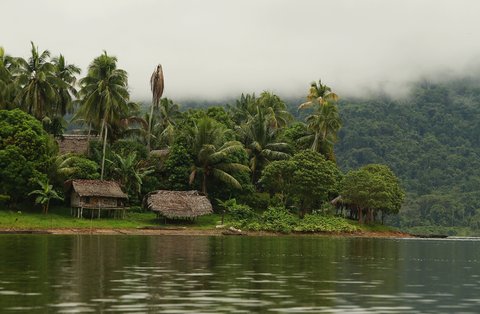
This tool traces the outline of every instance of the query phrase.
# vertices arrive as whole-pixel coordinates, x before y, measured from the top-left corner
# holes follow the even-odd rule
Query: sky
[[[165,90],[163,96],[176,100],[189,99],[215,100],[238,97],[242,93],[259,93],[265,90],[271,91],[283,97],[299,97],[307,94],[310,82],[320,79],[341,96],[358,96],[381,90],[394,95],[406,94],[410,83],[420,79],[436,80],[480,73],[480,1],[471,0],[186,0],[30,0],[0,0],[2,11],[0,22],[0,44],[8,54],[28,58],[31,40],[42,50],[48,49],[54,55],[63,54],[68,62],[81,67],[83,76],[90,62],[104,51],[118,58],[118,66],[128,72],[132,100],[146,100],[151,98],[149,79],[157,64],[162,63],[165,79]]]

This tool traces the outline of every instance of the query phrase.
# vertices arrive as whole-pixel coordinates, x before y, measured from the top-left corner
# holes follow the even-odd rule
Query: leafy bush
[[[226,210],[230,215],[233,220],[238,221],[247,220],[251,220],[257,217],[257,216],[248,205],[238,204],[237,205],[236,199],[231,199],[224,202],[219,202],[219,205],[225,208]]]
[[[111,151],[116,153],[124,157],[136,151],[137,160],[146,159],[148,155],[148,152],[146,146],[138,141],[134,140],[119,140],[117,141],[111,145]]]
[[[314,214],[306,214],[303,219],[299,221],[298,225],[294,229],[294,231],[299,232],[354,232],[359,230],[356,226],[352,225],[346,220],[342,218],[331,216],[326,216]]]
[[[99,171],[99,165],[93,161],[80,156],[72,156],[70,162],[70,166],[76,170],[67,178],[70,179],[99,179],[100,176]]]
[[[239,194],[238,200],[239,198],[240,202],[246,204],[252,208],[254,208],[258,210],[266,210],[270,204],[270,197],[268,193],[264,193],[252,192],[253,193],[248,193],[240,195]]]
[[[289,212],[283,207],[271,207],[262,214],[262,229],[266,231],[280,232],[285,233],[290,233],[298,223],[298,218],[294,215]]]

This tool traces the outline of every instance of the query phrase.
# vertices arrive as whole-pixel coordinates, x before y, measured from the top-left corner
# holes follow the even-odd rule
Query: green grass
[[[41,214],[40,210],[36,211],[31,210],[17,211],[5,209],[0,209],[0,229],[30,229],[79,228],[91,228],[98,229],[102,228],[111,229],[129,229],[154,226],[157,227],[186,227],[194,229],[207,229],[214,228],[217,222],[221,220],[221,216],[216,214],[208,215],[200,217],[195,221],[167,221],[166,225],[164,219],[157,219],[153,212],[127,212],[125,219],[101,218],[81,218],[83,219],[75,218],[70,215],[70,208],[62,207],[52,207],[47,215]]]

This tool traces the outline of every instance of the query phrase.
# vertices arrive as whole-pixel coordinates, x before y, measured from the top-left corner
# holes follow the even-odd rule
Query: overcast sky
[[[310,0],[173,0],[169,1],[117,0],[30,0],[1,0],[0,43],[10,55],[28,57],[31,40],[42,50],[47,49],[54,55],[63,54],[69,62],[81,67],[84,75],[89,63],[104,50],[118,58],[120,67],[128,72],[131,92],[133,100],[150,99],[149,78],[157,63],[163,64],[165,76],[165,96],[178,100],[189,98],[214,99],[237,97],[242,92],[272,91],[284,97],[306,95],[310,81],[321,79],[341,95],[357,95],[360,91],[382,89],[392,92],[404,91],[408,83],[421,77],[433,78],[468,73],[480,64],[480,1],[472,0]]]

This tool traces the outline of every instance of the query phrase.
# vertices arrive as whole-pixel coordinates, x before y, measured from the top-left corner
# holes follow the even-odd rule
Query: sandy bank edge
[[[0,228],[0,232],[4,234],[41,233],[47,233],[57,235],[73,235],[80,234],[103,235],[158,235],[211,236],[222,236],[222,229],[137,229],[91,228],[66,228],[44,229],[22,229]],[[346,233],[297,233],[285,234],[259,231],[257,232],[253,232],[247,231],[246,236],[312,236],[335,237],[356,237],[379,238],[415,238],[411,234],[399,232],[368,232]]]

